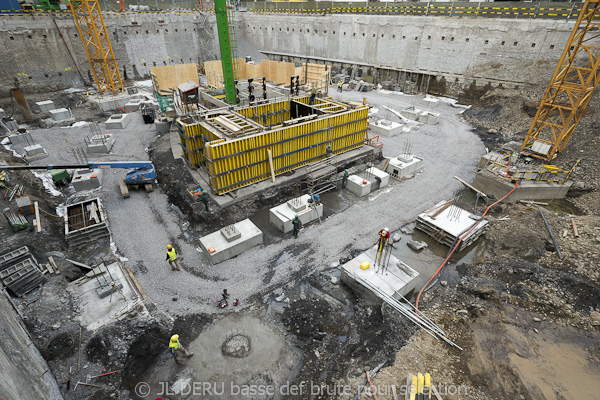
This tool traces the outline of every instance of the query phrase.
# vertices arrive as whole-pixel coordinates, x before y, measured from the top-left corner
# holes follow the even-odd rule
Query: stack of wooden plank
[[[47,281],[47,279],[43,274],[35,258],[30,252],[27,246],[22,247],[0,256],[0,279],[7,289],[11,290],[16,296],[20,297],[28,293]]]

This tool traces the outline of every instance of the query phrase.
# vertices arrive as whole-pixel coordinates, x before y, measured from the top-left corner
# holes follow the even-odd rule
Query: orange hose
[[[475,228],[481,221],[492,207],[499,203],[510,195],[518,186],[518,182],[515,182],[515,186],[503,197],[499,200],[489,206],[482,215],[482,219],[478,220],[467,232],[460,236],[458,240],[440,266],[418,293],[415,304],[416,313],[418,310],[418,306],[420,298],[424,290],[439,273],[448,261],[455,251],[463,239],[465,237],[475,229]]]

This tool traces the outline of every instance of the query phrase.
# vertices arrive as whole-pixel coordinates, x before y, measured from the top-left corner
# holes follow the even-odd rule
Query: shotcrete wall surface
[[[150,68],[156,66],[203,61],[218,58],[215,22],[215,17],[194,13],[183,15],[166,13],[114,15],[107,13],[103,16],[122,78],[125,70],[129,79],[148,77]],[[0,88],[15,86],[15,78],[23,88],[62,89],[72,86],[81,86],[81,80],[69,53],[52,19],[47,16],[26,17],[18,16],[2,16],[0,22]],[[69,14],[56,17],[56,22],[85,79],[92,82],[89,64],[73,18]]]
[[[350,65],[355,62],[439,75],[459,76],[519,83],[547,83],[549,70],[554,69],[573,27],[573,22],[554,20],[526,20],[506,19],[363,15],[293,16],[282,15],[270,16],[245,13],[241,18],[241,32],[261,51],[266,51],[346,61]]]
[[[0,348],[0,399],[36,400],[62,400],[63,398],[60,393],[57,383],[49,369],[48,365],[32,342],[21,323],[20,318],[14,310],[2,291],[0,295],[0,334],[2,341]]]

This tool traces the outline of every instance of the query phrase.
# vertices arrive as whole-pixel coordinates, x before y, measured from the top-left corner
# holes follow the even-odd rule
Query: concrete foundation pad
[[[523,180],[519,182],[517,189],[506,198],[502,203],[514,203],[520,200],[544,200],[563,199],[574,182],[570,181],[561,184],[557,183],[540,182]],[[485,169],[478,172],[473,183],[473,186],[487,194],[491,194],[498,198],[504,197],[516,185],[509,179],[504,179]]]
[[[403,132],[403,125],[398,123],[389,121],[389,124],[382,123],[374,124],[369,124],[369,129],[374,133],[384,137],[392,137],[397,135]]]
[[[371,192],[372,188],[372,182],[369,180],[356,175],[349,176],[346,184],[346,188],[351,192],[361,197],[367,195]]]
[[[110,153],[111,150],[115,142],[115,140],[112,134],[104,134],[100,135],[94,135],[89,142],[86,147],[86,151],[88,154],[95,153]]]
[[[105,128],[108,129],[123,129],[128,125],[130,121],[127,114],[113,114],[105,123]]]
[[[9,139],[11,144],[15,145],[16,144],[26,144],[33,143],[33,140],[30,132],[25,132],[23,133],[18,133],[14,135],[9,135],[8,138]]]
[[[460,244],[457,248],[458,252],[467,247],[486,231],[488,226],[488,221],[478,216],[472,214],[467,210],[459,208],[447,201],[442,201],[423,213],[419,214],[417,219],[416,228],[427,234],[440,243],[452,248],[458,238],[464,236]]]
[[[412,155],[404,155],[398,157],[390,158],[390,162],[387,167],[386,172],[390,174],[393,178],[398,179],[404,179],[410,177],[422,169],[423,166],[422,159],[419,158]]]
[[[389,184],[389,179],[390,175],[387,173],[377,168],[373,167],[372,167],[368,169],[367,170],[368,173],[372,174],[379,183],[379,188],[383,188]]]
[[[412,107],[401,110],[400,114],[405,118],[412,121],[417,121],[422,111],[414,108],[415,107]]]
[[[304,195],[302,196],[270,209],[269,214],[270,222],[274,224],[278,229],[285,233],[291,232],[293,229],[292,221],[297,213],[303,225],[306,225],[315,220],[319,219],[323,214],[323,204],[309,206],[308,200],[310,199],[310,195]]]
[[[80,191],[91,190],[97,188],[101,186],[102,170],[98,169],[93,170],[89,170],[76,170],[73,175],[71,183],[76,191]]]
[[[100,298],[97,291],[99,288],[98,280],[92,279],[80,285],[73,282],[68,285],[67,290],[75,295],[80,301],[82,311],[77,318],[82,325],[89,330],[93,330],[110,322],[114,322],[123,312],[133,308],[139,304],[142,310],[137,317],[149,316],[143,303],[134,296],[135,300],[131,300],[134,294],[131,290],[129,285],[123,284],[127,279],[123,274],[121,269],[116,262],[106,267],[111,274],[105,273],[99,277],[100,282],[104,282],[104,277],[109,282],[114,281],[117,285],[121,285],[120,293],[115,293],[111,296]]]
[[[135,99],[128,101],[123,107],[124,111],[127,112],[132,112],[137,111],[140,107],[142,103],[142,100],[140,99]]]
[[[341,281],[360,293],[373,293],[370,287],[374,287],[397,300],[401,300],[402,296],[406,297],[408,293],[415,289],[416,283],[416,278],[420,275],[417,271],[398,259],[393,255],[390,256],[389,262],[387,268],[383,270],[375,267],[376,247],[373,247],[345,264],[341,266]],[[359,266],[364,262],[368,262],[371,266],[365,270]]]
[[[221,231],[217,231],[205,236],[200,239],[200,246],[212,263],[216,264],[236,256],[251,248],[263,243],[263,238],[262,231],[248,219],[233,224],[235,228],[241,235],[236,239],[229,241],[224,236]]]
[[[36,102],[36,105],[40,108],[41,112],[48,112],[51,110],[55,110],[56,108],[54,102],[50,100],[48,100],[46,101]]]
[[[71,114],[69,110],[65,108],[60,108],[58,109],[54,109],[47,111],[50,113],[53,120],[58,122],[59,121],[63,121],[68,120],[72,118]]]
[[[32,146],[24,146],[25,154],[29,162],[33,161],[47,158],[49,156],[45,149],[39,144],[36,144]]]

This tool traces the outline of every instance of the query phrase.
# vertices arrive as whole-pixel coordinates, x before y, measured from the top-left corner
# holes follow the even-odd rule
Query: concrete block
[[[294,212],[299,212],[307,208],[308,206],[308,200],[303,198],[304,196],[296,198],[290,200],[286,203],[290,209],[291,208]],[[305,196],[309,196],[308,199],[311,196],[307,195]]]
[[[415,107],[412,107],[401,110],[400,114],[404,117],[412,121],[417,121],[421,112],[421,111],[414,108]]]
[[[436,108],[439,103],[439,99],[430,98],[426,97],[427,98],[422,99],[423,103],[423,108],[427,111],[432,111]]]
[[[440,115],[441,114],[437,113],[423,112],[419,118],[419,122],[425,123],[431,125],[435,125],[439,123]]]
[[[119,282],[120,283],[115,283],[115,285],[108,286],[104,286],[100,288],[97,289],[97,292],[100,298],[104,298],[118,291],[119,290],[123,289],[123,284]]]
[[[160,110],[159,109],[159,105],[157,101],[153,100],[144,100],[143,99],[142,104],[147,106],[151,108],[156,111]]]
[[[383,188],[389,184],[389,174],[377,168],[373,167],[372,167],[368,169],[367,168],[367,172],[373,175],[379,183],[379,188]]]
[[[123,107],[123,108],[125,112],[132,112],[136,111],[140,108],[142,101],[141,99],[134,99],[129,101]]]
[[[73,187],[76,191],[80,191],[91,190],[97,188],[101,186],[102,170],[98,169],[93,170],[85,169],[83,170],[76,170],[73,175],[71,183]]]
[[[105,123],[105,128],[108,129],[123,129],[129,124],[130,120],[128,115],[126,114],[113,114]]]
[[[47,111],[51,114],[52,119],[55,121],[61,121],[68,120],[72,118],[71,114],[69,110],[65,108],[58,108],[60,109],[55,109]]]
[[[397,157],[390,158],[390,162],[387,167],[386,172],[396,179],[402,179],[407,178],[413,175],[417,172],[423,168],[422,159],[421,159],[412,155],[405,155]]]
[[[403,132],[403,125],[389,120],[389,124],[385,124],[381,122],[374,124],[369,124],[369,129],[374,133],[384,137],[392,137]]]
[[[357,175],[350,175],[348,179],[346,184],[346,188],[351,192],[361,197],[367,195],[371,192],[372,188],[372,182]]]
[[[86,151],[88,154],[95,153],[110,153],[111,150],[115,142],[115,140],[112,134],[103,134],[99,135],[93,135],[86,147]]]
[[[50,100],[48,100],[46,101],[36,102],[36,105],[40,108],[41,112],[48,112],[51,110],[55,110],[56,108],[54,102]]]
[[[251,248],[263,243],[263,238],[262,231],[248,219],[234,223],[234,228],[240,233],[240,237],[230,241],[223,235],[221,230],[217,231],[205,236],[200,239],[200,246],[212,263],[216,264],[236,256]]]
[[[224,238],[229,242],[231,242],[240,238],[241,237],[241,233],[235,226],[235,224],[219,229]]]
[[[43,159],[48,157],[48,154],[44,148],[39,144],[36,144],[32,146],[25,146],[24,148],[26,157],[30,161]]]
[[[426,242],[422,241],[416,241],[412,240],[407,242],[408,247],[418,252],[428,247],[428,245]]]
[[[3,120],[3,122],[10,131],[17,131],[19,128],[17,123],[13,118],[9,117],[4,117]]]
[[[303,225],[306,225],[323,216],[323,205],[319,204],[317,205],[313,204],[309,206],[308,200],[311,198],[309,194],[296,198],[300,200],[294,200],[294,208],[290,207],[290,201],[272,208],[269,211],[270,222],[274,224],[278,229],[285,233],[291,232],[293,230],[292,221],[297,213]],[[299,205],[298,203],[302,204],[303,206]]]
[[[11,144],[26,144],[33,143],[33,140],[30,132],[25,132],[23,133],[19,133],[12,135],[8,136],[9,140],[10,140]]]

